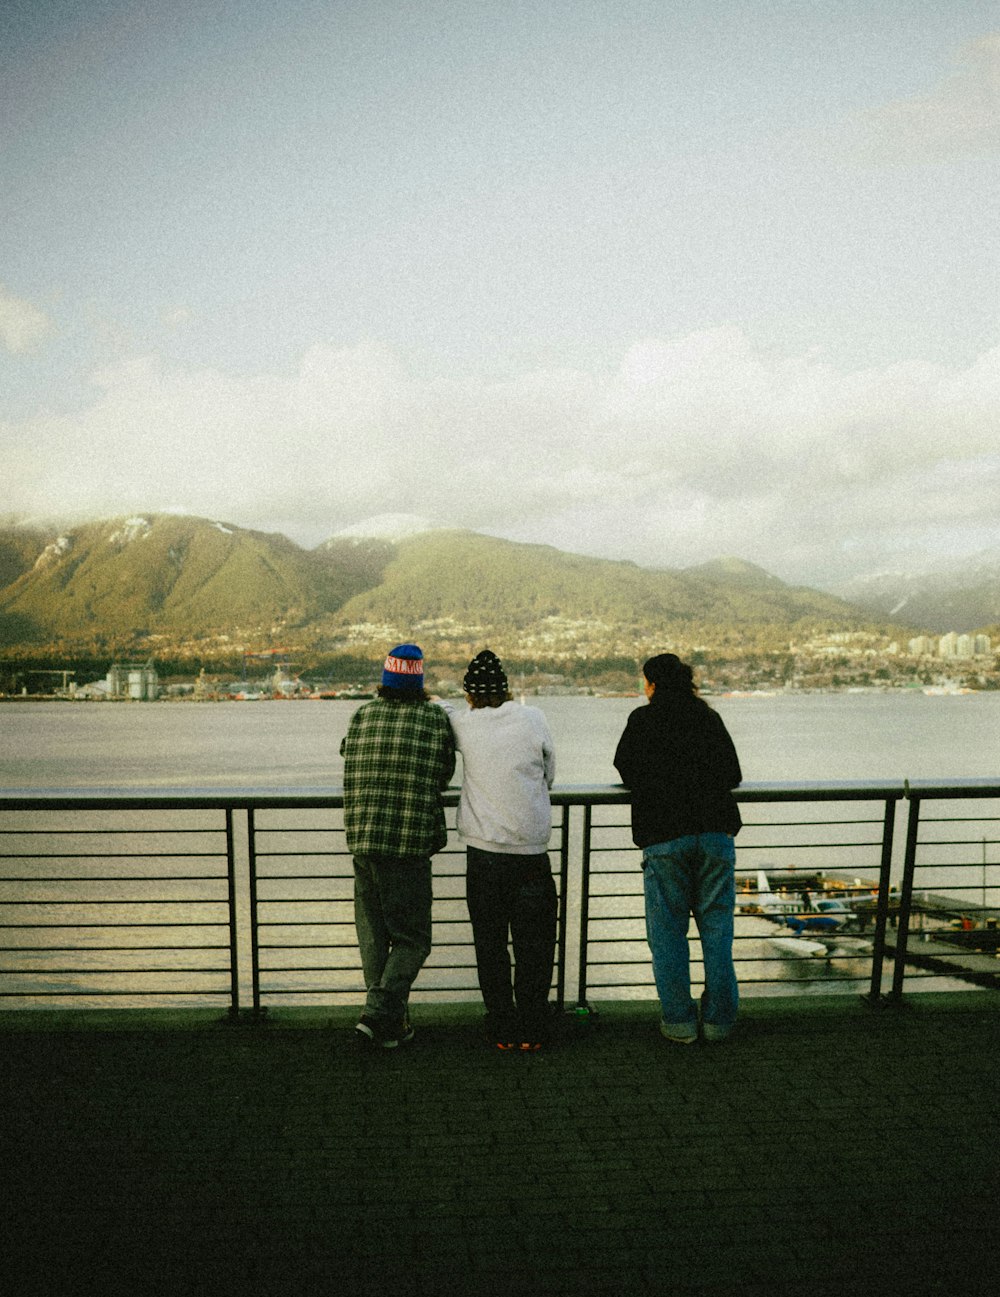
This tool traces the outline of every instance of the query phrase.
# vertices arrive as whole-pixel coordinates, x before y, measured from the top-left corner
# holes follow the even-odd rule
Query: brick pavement
[[[475,1006],[420,1006],[416,1041],[397,1053],[360,1054],[344,1011],[284,1011],[262,1026],[222,1025],[202,1014],[0,1015],[4,1230],[0,1283],[11,1294],[343,1294],[636,1294],[791,1294],[954,1293],[991,1288],[997,1253],[999,995],[985,991],[961,996],[913,995],[902,1008],[872,1012],[855,999],[749,1001],[736,1039],[721,1047],[674,1047],[659,1037],[651,1004],[607,1005],[593,1021],[568,1018],[562,1044],[538,1056],[494,1054],[481,1047]]]

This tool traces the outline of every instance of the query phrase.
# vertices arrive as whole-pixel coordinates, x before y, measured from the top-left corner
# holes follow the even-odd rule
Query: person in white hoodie
[[[485,1006],[487,1038],[500,1049],[537,1049],[549,1041],[551,1022],[549,998],[553,974],[558,900],[547,849],[551,831],[550,789],[555,775],[555,746],[544,715],[538,708],[513,703],[500,659],[486,648],[473,659],[463,681],[468,707],[444,703],[463,762],[463,779],[457,818],[458,836],[467,847],[467,899],[476,952],[478,976]],[[513,984],[508,940],[514,952]]]

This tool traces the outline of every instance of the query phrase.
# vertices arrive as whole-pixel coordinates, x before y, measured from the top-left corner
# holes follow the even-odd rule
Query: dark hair
[[[509,691],[504,693],[485,694],[466,694],[467,699],[472,709],[496,708],[513,698]]]
[[[404,704],[428,701],[430,696],[424,687],[420,687],[404,689],[379,684],[377,691],[378,697],[387,701]]]
[[[672,653],[661,653],[647,660],[643,667],[643,674],[646,680],[658,690],[670,690],[694,695],[695,690],[692,668]]]

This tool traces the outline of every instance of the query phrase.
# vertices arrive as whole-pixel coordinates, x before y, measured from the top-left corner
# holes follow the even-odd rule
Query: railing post
[[[239,1012],[239,993],[238,925],[236,891],[236,878],[233,807],[228,805],[225,810],[226,836],[230,963],[230,991],[231,999],[229,1012],[234,1018]]]
[[[592,804],[588,801],[584,807],[584,821],[581,858],[580,936],[579,955],[577,1009],[587,1009],[587,977],[590,865],[592,825]]]
[[[896,943],[892,998],[895,1002],[901,1000],[905,975],[905,962],[907,950],[909,921],[911,909],[919,825],[921,798],[910,794],[906,787],[910,800],[907,833],[898,917],[898,933]]]
[[[562,1013],[565,1003],[566,964],[567,948],[567,913],[568,891],[570,808],[564,804],[562,811],[560,861],[559,913],[557,935],[558,968],[556,994],[558,1012]]]
[[[258,899],[257,882],[255,809],[251,806],[248,810],[248,854],[252,981],[252,1011],[255,1016],[261,1013],[260,969],[258,918]]]
[[[891,868],[897,800],[887,798],[884,804],[884,814],[882,843],[871,977],[869,993],[870,1002],[875,1005],[881,1001],[881,988],[885,951],[885,938],[888,912]]]

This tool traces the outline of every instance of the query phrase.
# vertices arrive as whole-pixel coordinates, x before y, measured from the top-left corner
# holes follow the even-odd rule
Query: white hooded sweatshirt
[[[463,780],[457,818],[458,835],[463,843],[494,853],[532,855],[545,853],[551,833],[551,806],[548,792],[555,775],[554,743],[544,714],[537,708],[507,701],[497,708],[486,707],[475,709],[463,704],[442,703],[448,714],[463,763]]]

